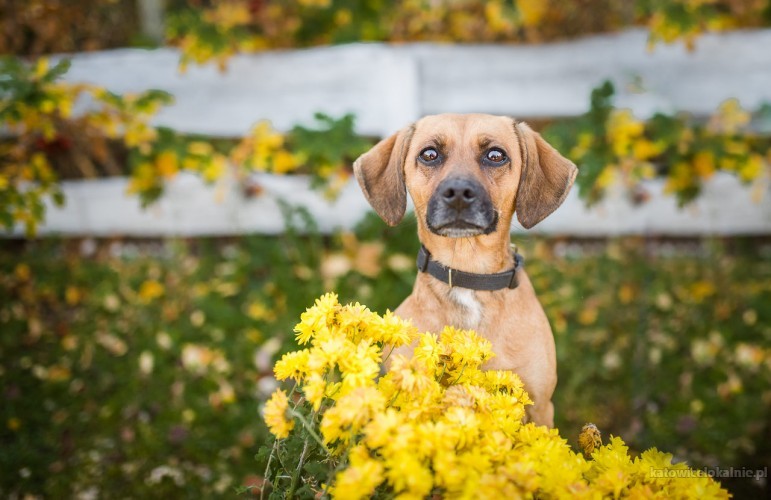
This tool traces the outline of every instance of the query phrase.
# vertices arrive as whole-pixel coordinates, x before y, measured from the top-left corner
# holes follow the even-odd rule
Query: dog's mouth
[[[488,221],[484,220],[490,218],[479,214],[472,222],[458,214],[452,220],[447,217],[431,216],[431,213],[427,214],[426,221],[428,229],[433,233],[442,236],[454,238],[459,238],[470,237],[492,233],[497,229],[498,217],[497,213],[492,210],[492,218]]]

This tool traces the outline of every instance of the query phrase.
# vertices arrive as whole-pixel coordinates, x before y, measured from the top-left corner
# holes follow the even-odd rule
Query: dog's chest
[[[482,319],[482,305],[476,296],[473,290],[462,288],[452,288],[449,293],[449,297],[459,310],[456,316],[457,322],[456,327],[464,329],[477,329]]]

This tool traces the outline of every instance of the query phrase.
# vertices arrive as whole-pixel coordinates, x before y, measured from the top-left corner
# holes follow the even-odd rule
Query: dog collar
[[[512,270],[491,274],[478,274],[466,272],[447,267],[432,259],[429,251],[422,244],[417,257],[418,271],[427,273],[452,287],[458,287],[484,291],[491,291],[503,289],[515,289],[518,285],[517,271],[523,267],[524,259],[520,254],[512,250],[516,264]]]

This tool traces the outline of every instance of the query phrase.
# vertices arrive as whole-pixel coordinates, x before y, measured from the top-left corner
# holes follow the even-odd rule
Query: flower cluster
[[[649,44],[682,42],[691,50],[701,32],[763,25],[764,2],[719,2],[715,0],[645,0],[623,1],[574,0],[555,2],[536,0],[462,0],[441,2],[425,0],[398,0],[384,4],[368,0],[226,0],[202,8],[198,2],[187,1],[187,9],[172,9],[167,34],[170,42],[180,47],[182,53],[181,64],[215,62],[222,67],[233,54],[269,49],[361,41],[426,41],[480,43],[488,42],[541,42],[597,32],[612,32],[624,27],[646,24],[650,33]]]
[[[235,163],[251,169],[282,174],[293,172],[303,165],[306,160],[301,154],[294,154],[286,149],[285,145],[286,139],[285,135],[276,132],[268,121],[261,121],[254,126],[250,132],[236,147],[232,153],[232,158]]]
[[[269,122],[264,120],[257,123],[248,134],[230,152],[230,161],[245,173],[254,171],[278,174],[305,174],[310,175],[313,187],[323,187],[325,197],[335,198],[349,179],[352,161],[371,146],[370,141],[357,135],[354,129],[354,115],[348,114],[336,119],[321,113],[315,113],[314,118],[316,127],[310,128],[297,124],[287,133],[282,133],[275,130]]]
[[[315,187],[324,187],[326,196],[334,197],[348,180],[351,161],[370,147],[370,141],[355,135],[353,115],[346,115],[338,119],[319,114],[315,118],[319,128],[294,127],[289,134],[278,133],[266,122],[259,122],[248,136],[236,144],[199,137],[187,137],[167,128],[154,126],[151,122],[162,106],[172,102],[172,95],[158,90],[118,95],[98,86],[58,81],[69,69],[70,61],[62,60],[53,66],[43,57],[30,66],[15,58],[0,59],[0,71],[10,77],[0,83],[0,124],[7,127],[17,140],[0,142],[0,225],[10,230],[17,224],[25,224],[28,234],[33,234],[45,215],[44,198],[51,196],[58,205],[65,202],[58,183],[60,175],[84,178],[130,174],[128,192],[139,196],[143,204],[153,202],[163,193],[166,183],[182,172],[195,173],[209,183],[222,179],[229,171],[241,178],[256,170],[277,173],[310,173]],[[91,105],[82,113],[73,113],[75,102],[87,100]]]
[[[704,183],[719,171],[731,173],[744,183],[753,184],[752,197],[762,195],[764,180],[771,168],[771,144],[767,138],[753,134],[749,127],[753,115],[742,107],[736,99],[728,99],[719,106],[706,125],[684,114],[656,114],[647,122],[635,117],[630,110],[614,108],[612,101],[615,90],[609,81],[592,91],[590,111],[577,119],[551,124],[544,132],[550,141],[581,167],[581,174],[577,180],[580,196],[590,204],[599,201],[613,184],[620,184],[628,190],[636,202],[644,202],[648,196],[640,182],[660,175],[665,178],[665,192],[676,196],[680,204],[685,204],[698,196]],[[758,119],[768,113],[768,108],[761,107],[757,112]]]
[[[621,438],[612,438],[607,446],[593,446],[588,459],[573,451],[557,430],[521,423],[530,401],[518,376],[509,371],[484,371],[481,366],[493,356],[490,343],[473,332],[446,327],[440,334],[420,333],[412,325],[388,312],[381,317],[360,304],[340,305],[335,294],[326,294],[304,313],[295,329],[299,343],[310,347],[287,354],[273,367],[277,378],[296,382],[290,394],[278,389],[265,406],[264,418],[276,439],[270,459],[279,457],[280,466],[272,470],[269,458],[266,476],[275,490],[289,490],[289,496],[295,495],[301,479],[310,494],[327,493],[336,498],[366,498],[380,494],[397,495],[401,498],[424,498],[432,494],[464,498],[520,497],[531,493],[543,497],[651,496],[657,493],[677,497],[727,498],[727,493],[708,476],[694,471],[686,480],[678,474],[658,474],[653,471],[688,470],[684,464],[672,464],[672,456],[652,449],[632,460]],[[294,456],[284,444],[298,438],[304,442],[299,456]],[[324,473],[304,460],[313,456],[332,469]],[[415,346],[411,358],[392,352],[405,344]],[[387,372],[380,377],[381,357],[391,358]],[[300,479],[298,471],[315,471]]]
[[[115,141],[130,152],[130,159],[151,156],[152,147],[158,142],[158,131],[149,123],[161,106],[171,101],[171,96],[165,92],[153,90],[136,94],[117,95],[97,86],[57,81],[69,70],[69,60],[62,60],[53,65],[44,57],[29,66],[16,58],[5,58],[0,63],[0,72],[9,77],[0,82],[1,99],[0,123],[14,135],[14,140],[0,142],[0,224],[11,230],[16,224],[23,224],[30,235],[34,233],[45,212],[44,198],[51,196],[58,205],[64,201],[57,181],[60,173],[80,177],[122,174],[122,168],[112,151]],[[75,103],[85,99],[92,105],[84,112],[73,113]]]

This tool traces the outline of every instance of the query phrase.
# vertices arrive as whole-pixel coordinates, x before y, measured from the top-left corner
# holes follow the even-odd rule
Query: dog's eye
[[[419,154],[419,158],[423,164],[430,164],[435,162],[439,157],[439,153],[433,148],[426,148]]]
[[[497,165],[503,164],[507,159],[506,154],[501,150],[496,148],[492,148],[486,153],[485,158],[489,163]]]

